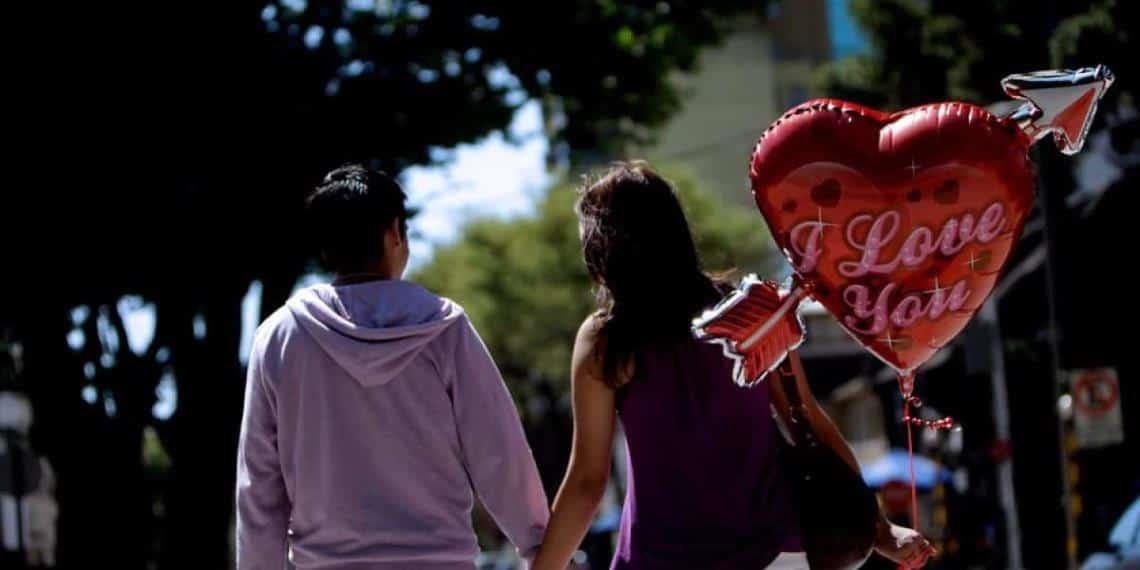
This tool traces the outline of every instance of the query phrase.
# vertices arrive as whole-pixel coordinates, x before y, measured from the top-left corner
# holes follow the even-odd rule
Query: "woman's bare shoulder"
[[[585,317],[578,330],[576,337],[576,343],[588,343],[594,345],[598,343],[601,337],[601,333],[606,319],[605,315],[600,311],[596,311]]]
[[[605,320],[604,315],[599,311],[588,315],[581,324],[576,335],[573,352],[573,363],[575,368],[586,367],[592,372],[600,373],[601,368],[603,337],[602,331]]]
[[[618,387],[624,385],[632,378],[634,370],[634,359],[631,354],[623,363],[619,364],[617,372],[618,378],[616,382],[605,382],[605,374],[604,365],[606,345],[604,326],[608,317],[600,310],[586,317],[579,328],[574,348],[573,361],[574,369],[598,380],[612,387]]]

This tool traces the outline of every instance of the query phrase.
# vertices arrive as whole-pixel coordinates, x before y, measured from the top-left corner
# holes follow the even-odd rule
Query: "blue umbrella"
[[[910,482],[910,465],[907,450],[892,449],[876,460],[861,467],[862,475],[867,485],[873,488],[879,488],[891,481]],[[914,458],[914,465],[916,486],[921,489],[931,489],[938,481],[940,476],[944,482],[949,479],[949,471],[940,467],[937,463],[923,456],[917,455]]]
[[[1130,506],[1120,518],[1111,531],[1109,537],[1108,542],[1120,550],[1123,550],[1130,547],[1135,547],[1140,540],[1140,497],[1138,497]]]

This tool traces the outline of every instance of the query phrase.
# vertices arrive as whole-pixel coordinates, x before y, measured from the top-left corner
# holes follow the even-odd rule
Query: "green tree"
[[[572,346],[578,326],[593,308],[591,285],[582,259],[577,220],[573,207],[576,197],[575,187],[566,183],[550,188],[537,205],[533,215],[507,220],[480,220],[468,224],[454,243],[438,248],[431,261],[417,272],[415,279],[431,289],[460,302],[467,310],[517,395],[527,393],[529,378],[542,377],[566,387]],[[700,188],[699,182],[683,169],[666,168],[662,171],[673,181],[692,226],[703,263],[708,270],[755,270],[770,253],[768,234],[758,214],[742,208],[726,205],[717,196]]]
[[[984,104],[1005,98],[999,86],[1000,79],[1008,74],[1049,68],[1054,62],[1049,53],[1049,42],[1059,18],[1080,14],[1083,2],[1026,3],[1006,0],[988,3],[984,8],[976,4],[949,0],[851,0],[851,11],[857,22],[867,33],[872,49],[870,53],[843,59],[821,67],[816,74],[816,86],[822,93],[875,106],[894,109],[948,99],[961,100]],[[1080,65],[1092,65],[1101,61],[1095,58]]]
[[[66,7],[23,3],[13,8],[12,20],[37,24],[12,75],[19,117],[12,130],[26,159],[0,199],[0,236],[10,271],[26,278],[5,280],[0,317],[26,346],[24,377],[37,411],[36,441],[56,466],[60,480],[62,566],[225,568],[237,432],[243,378],[238,356],[242,299],[254,281],[261,282],[263,313],[279,306],[312,259],[299,225],[301,196],[327,168],[353,159],[398,172],[402,167],[431,161],[433,149],[451,147],[505,127],[518,105],[535,98],[546,108],[547,132],[559,160],[645,138],[682,104],[670,72],[694,68],[700,52],[723,35],[718,19],[753,4],[742,0],[600,1],[231,0],[187,3],[82,3]],[[129,349],[117,303],[128,293],[154,304],[157,322],[152,344],[138,355]],[[142,463],[144,434],[149,426],[172,461],[169,478],[149,484]],[[153,417],[156,388],[166,373],[177,382],[178,410],[166,421]],[[67,346],[68,333],[78,326],[86,334],[80,351]],[[71,321],[75,307],[86,307],[93,316],[79,326]],[[90,387],[97,405],[87,405],[79,395]]]
[[[984,10],[972,3],[941,0],[851,0],[852,15],[867,33],[872,49],[868,54],[849,57],[820,67],[814,79],[818,92],[870,105],[894,109],[947,99],[961,100],[984,104],[1005,98],[998,84],[1005,75],[1055,67],[1085,67],[1104,63],[1116,72],[1117,81],[1105,104],[1110,108],[1121,97],[1134,97],[1137,83],[1135,58],[1129,57],[1132,35],[1128,27],[1121,24],[1138,18],[1136,3],[1111,0],[1032,2],[999,1],[987,4]]]
[[[1134,105],[1140,80],[1140,64],[1130,51],[1135,48],[1135,28],[1123,24],[1140,20],[1140,7],[1135,2],[1111,0],[1098,0],[1091,3],[1087,10],[1068,17],[1060,22],[1050,40],[1049,46],[1051,62],[1055,67],[1082,67],[1099,63],[1104,64],[1114,71],[1116,78],[1113,88],[1106,96],[1105,107],[1112,111],[1121,99],[1131,99],[1130,105]]]

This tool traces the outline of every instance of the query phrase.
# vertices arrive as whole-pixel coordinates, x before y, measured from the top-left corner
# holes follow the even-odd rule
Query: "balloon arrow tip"
[[[1014,99],[1023,100],[1023,104],[1005,118],[1015,122],[1035,143],[1049,134],[1053,135],[1055,143],[1064,154],[1074,154],[1082,148],[1097,107],[1098,102],[1114,81],[1113,73],[1104,65],[1072,70],[1052,70],[1010,75],[1000,81],[1004,91]]]

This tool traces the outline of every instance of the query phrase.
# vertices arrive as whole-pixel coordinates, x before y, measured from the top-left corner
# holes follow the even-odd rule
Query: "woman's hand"
[[[933,547],[926,538],[916,531],[912,529],[896,525],[884,520],[877,531],[874,547],[875,551],[886,558],[906,568],[921,568],[936,553]]]

